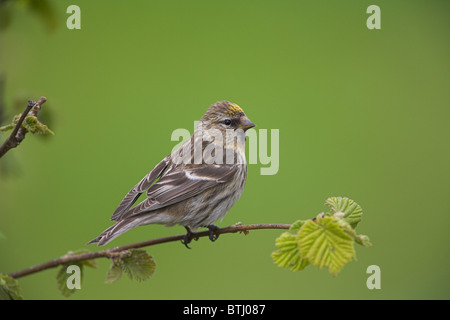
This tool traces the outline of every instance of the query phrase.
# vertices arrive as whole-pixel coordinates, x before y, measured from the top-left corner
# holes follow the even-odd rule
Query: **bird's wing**
[[[193,165],[189,167],[177,167],[173,170],[166,173],[154,184],[147,190],[147,198],[137,206],[127,212],[124,218],[138,214],[148,212],[180,202],[196,195],[210,188],[226,182],[232,179],[238,169],[239,165],[232,165],[225,164],[221,165],[203,165],[199,166]]]
[[[166,157],[149,172],[137,185],[133,187],[123,199],[109,220],[115,221],[119,221],[122,217],[131,207],[136,201],[142,193],[150,187],[156,179],[160,177],[164,171],[168,166],[170,161],[168,157]]]

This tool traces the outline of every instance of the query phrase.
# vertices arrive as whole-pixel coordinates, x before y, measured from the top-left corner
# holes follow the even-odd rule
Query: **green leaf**
[[[284,232],[281,236],[276,239],[276,245],[279,249],[279,250],[272,252],[272,258],[275,264],[281,267],[289,269],[293,271],[299,271],[305,268],[309,264],[307,260],[301,258],[297,241],[296,240],[296,236],[288,232]]]
[[[143,281],[149,279],[153,274],[155,270],[156,266],[155,262],[151,256],[147,254],[146,250],[133,249],[121,253],[121,256],[113,259],[113,263],[108,272],[107,275],[106,283],[111,283],[116,281],[121,278],[122,273],[126,273],[130,279],[134,279],[138,281]]]
[[[83,278],[83,265],[84,264],[76,262],[78,263],[74,263],[62,265],[56,277],[57,281],[57,286],[59,290],[63,296],[68,297],[75,293],[77,289],[73,288],[74,289],[69,289],[67,282],[69,279],[73,274],[71,273],[67,273],[67,268],[72,265],[77,266],[80,268],[80,283]]]
[[[125,257],[120,259],[122,263],[122,270],[132,279],[136,279],[137,281],[141,281],[149,279],[153,274],[155,270],[156,265],[152,257],[144,250],[134,249],[136,250],[131,250],[131,255]]]
[[[107,273],[107,278],[105,282],[109,284],[114,282],[120,279],[122,275],[122,268],[120,264],[121,263],[113,263]]]
[[[68,263],[61,266],[58,273],[56,277],[57,281],[57,286],[63,296],[68,297],[77,291],[77,288],[69,289],[67,282],[71,276],[75,275],[74,271],[68,273],[68,268],[71,266],[78,266],[80,270],[79,279],[81,285],[84,274],[84,266],[93,268],[97,268],[97,262],[93,259],[88,260],[84,260],[75,262]],[[77,250],[68,252],[66,256],[76,255],[86,253],[90,251],[85,248]]]
[[[303,225],[305,222],[305,220],[298,220],[296,221],[292,224],[291,225],[289,229],[290,232],[295,232],[295,233],[299,231],[299,230]]]
[[[361,220],[362,214],[362,209],[357,203],[350,199],[345,197],[344,198],[340,197],[331,197],[327,199],[325,204],[331,208],[333,214],[338,217],[342,217],[342,219],[349,223],[352,228],[355,229],[357,225]]]
[[[23,298],[19,291],[20,291],[20,288],[17,280],[8,276],[8,275],[4,274],[0,274],[0,300],[23,300]]]
[[[341,270],[343,266],[355,257],[355,252],[353,243],[354,241],[353,237],[346,233],[336,217],[325,216],[325,217],[318,216],[315,222],[310,220],[305,222],[297,235],[298,244],[300,251],[300,255],[311,263],[319,268],[328,267],[330,273],[335,275]]]

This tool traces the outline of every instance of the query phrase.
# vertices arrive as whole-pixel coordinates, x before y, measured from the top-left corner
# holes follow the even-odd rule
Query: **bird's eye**
[[[229,119],[225,119],[224,122],[225,125],[230,125],[231,124],[231,120]]]

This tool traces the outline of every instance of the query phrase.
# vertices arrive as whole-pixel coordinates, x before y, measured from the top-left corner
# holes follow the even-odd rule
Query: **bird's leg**
[[[212,224],[208,226],[207,227],[209,231],[209,239],[212,241],[216,241],[220,235],[216,232],[221,228],[215,225]]]
[[[194,234],[190,229],[189,227],[185,227],[185,228],[187,232],[185,235],[183,240],[181,240],[182,244],[183,244],[187,247],[185,248],[192,249],[187,245],[193,240],[191,239],[198,240],[198,237],[195,237],[194,239]]]

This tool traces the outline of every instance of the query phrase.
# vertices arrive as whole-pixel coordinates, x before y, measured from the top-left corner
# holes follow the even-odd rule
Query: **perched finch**
[[[195,128],[193,135],[159,163],[135,186],[128,193],[123,199],[113,214],[110,219],[116,223],[90,242],[105,245],[123,233],[137,226],[152,224],[161,224],[167,226],[180,225],[185,227],[187,232],[183,242],[186,246],[192,239],[192,233],[200,227],[208,227],[210,238],[213,242],[219,236],[214,233],[218,228],[213,223],[224,216],[240,197],[245,185],[247,173],[247,166],[245,156],[245,131],[255,126],[248,118],[238,105],[225,101],[220,101],[210,106]],[[136,206],[132,207],[143,192],[146,192],[146,198]]]

